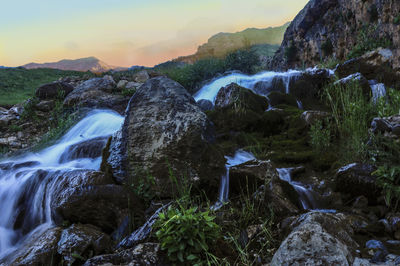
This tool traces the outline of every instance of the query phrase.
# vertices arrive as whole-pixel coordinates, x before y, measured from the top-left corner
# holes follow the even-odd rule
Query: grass
[[[30,70],[22,68],[6,68],[4,69],[0,69],[0,106],[11,106],[24,101],[33,96],[36,89],[41,85],[55,81],[62,77],[75,76],[91,75],[91,73],[72,71],[67,71],[52,69],[32,69]]]

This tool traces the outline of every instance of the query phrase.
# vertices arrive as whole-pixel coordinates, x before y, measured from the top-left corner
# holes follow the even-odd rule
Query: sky
[[[264,28],[271,26],[279,26],[293,19],[309,0],[118,0],[0,0],[0,65],[9,66],[18,66],[32,62],[40,63],[94,56],[111,65],[128,67],[134,65],[152,66],[179,56],[193,54],[199,45],[206,42],[209,37],[220,32],[237,32],[249,27]]]

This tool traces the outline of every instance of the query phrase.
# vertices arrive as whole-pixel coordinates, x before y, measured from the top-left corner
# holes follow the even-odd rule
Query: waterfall
[[[212,208],[217,209],[222,206],[222,204],[228,201],[229,195],[229,171],[231,167],[242,164],[249,161],[256,159],[253,154],[250,153],[242,150],[237,150],[233,157],[229,156],[224,156],[227,160],[226,167],[226,172],[221,178],[218,201],[214,207]]]
[[[284,86],[282,93],[289,93],[290,84],[295,78],[299,76],[302,72],[294,70],[290,70],[287,72],[273,72],[269,71],[250,76],[248,75],[237,73],[230,74],[226,76],[217,79],[202,87],[194,96],[196,101],[203,99],[209,100],[214,103],[217,95],[220,89],[232,83],[236,83],[241,86],[250,89],[259,94],[265,96],[269,94],[268,88],[272,87],[274,79],[278,79],[282,81]],[[254,86],[259,82],[264,82],[266,89],[267,87],[266,91],[257,91]]]
[[[295,168],[277,168],[277,170],[279,174],[280,179],[287,182],[291,185],[293,186],[297,193],[299,198],[299,200],[304,210],[316,209],[315,208],[316,203],[312,194],[312,191],[308,189],[301,184],[302,183],[292,181],[292,173]]]
[[[121,128],[124,118],[115,112],[104,110],[97,110],[91,112],[83,119],[73,127],[55,144],[37,153],[31,153],[16,158],[0,161],[0,261],[11,252],[16,249],[20,243],[34,233],[48,229],[52,226],[51,207],[52,193],[58,185],[60,174],[79,169],[99,170],[101,161],[100,153],[96,158],[88,158],[81,154],[77,157],[64,155],[72,151],[71,147],[82,142],[86,142],[101,137],[106,138]],[[60,158],[64,157],[70,158],[69,162]]]
[[[371,88],[372,94],[372,98],[374,103],[378,103],[376,102],[381,98],[386,96],[386,88],[384,84],[382,83],[377,83],[376,81],[372,80],[369,82]]]

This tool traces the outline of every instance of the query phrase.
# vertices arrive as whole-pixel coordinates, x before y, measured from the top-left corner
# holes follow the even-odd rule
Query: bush
[[[400,166],[396,165],[397,166],[391,166],[385,165],[378,168],[378,170],[373,173],[377,178],[377,183],[383,190],[384,195],[387,206],[391,206],[397,209],[400,198]]]
[[[400,113],[400,91],[395,90],[391,88],[389,88],[387,92],[387,97],[383,97],[379,98],[376,104],[377,112],[379,117],[385,117],[398,114]]]
[[[400,15],[398,15],[398,16],[394,18],[393,23],[397,25],[400,25]]]
[[[155,225],[157,229],[156,235],[161,244],[161,249],[166,251],[169,260],[174,263],[194,265],[198,265],[202,264],[202,261],[206,260],[210,250],[220,236],[220,227],[214,222],[215,216],[210,215],[208,210],[203,212],[198,210],[197,207],[187,208],[170,206],[166,212],[159,215],[159,218]]]
[[[248,49],[246,50],[239,50],[235,52],[228,54],[225,59],[225,65],[227,70],[238,70],[245,73],[251,74],[255,72],[255,67],[259,65],[260,63],[259,57],[257,55],[255,51]]]
[[[380,33],[376,25],[371,24],[369,25],[365,25],[360,31],[357,37],[357,43],[349,53],[347,56],[348,59],[359,57],[368,52],[380,47],[386,48],[392,46],[392,42],[387,38],[380,37],[379,34]]]

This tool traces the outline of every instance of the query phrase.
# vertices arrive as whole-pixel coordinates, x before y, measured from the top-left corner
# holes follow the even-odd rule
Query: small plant
[[[23,107],[23,111],[21,115],[21,120],[24,121],[28,121],[28,119],[32,119],[37,120],[38,118],[35,111],[35,105],[39,103],[39,99],[35,98],[37,97],[32,97],[34,98],[29,99],[24,103]]]
[[[143,177],[139,178],[136,178],[134,182],[132,182],[130,186],[135,194],[139,197],[143,199],[147,202],[150,202],[155,196],[155,194],[152,188],[155,184],[155,180],[153,176],[148,173],[143,172]]]
[[[130,89],[124,88],[121,93],[122,93],[123,96],[129,96],[129,97],[134,95],[136,93],[136,89],[134,88],[135,89]]]
[[[330,57],[326,59],[318,64],[319,67],[321,68],[334,69],[337,65],[341,63],[341,61],[333,57]]]
[[[377,183],[383,190],[384,195],[387,206],[391,206],[397,209],[400,198],[400,165],[392,166],[385,165],[380,167],[373,173],[377,178]]]
[[[317,120],[311,127],[310,130],[310,143],[313,148],[317,153],[321,153],[325,151],[330,147],[331,143],[330,144],[331,138],[331,131],[329,121],[326,121],[327,126],[325,127],[324,128],[324,124],[321,120]]]
[[[166,212],[159,215],[159,218],[154,227],[157,228],[156,235],[161,244],[161,249],[167,252],[168,259],[173,263],[193,265],[201,265],[203,261],[207,260],[206,254],[210,254],[210,250],[214,246],[216,241],[220,236],[220,227],[214,222],[215,216],[211,215],[209,211],[199,211],[197,207],[185,208],[181,206],[177,207],[170,206]]]
[[[400,13],[398,16],[394,18],[393,23],[396,25],[400,25]]]
[[[376,105],[377,112],[379,117],[387,117],[393,115],[399,114],[400,112],[400,91],[394,90],[396,89],[389,88],[387,92],[387,97],[380,97],[377,102]]]

